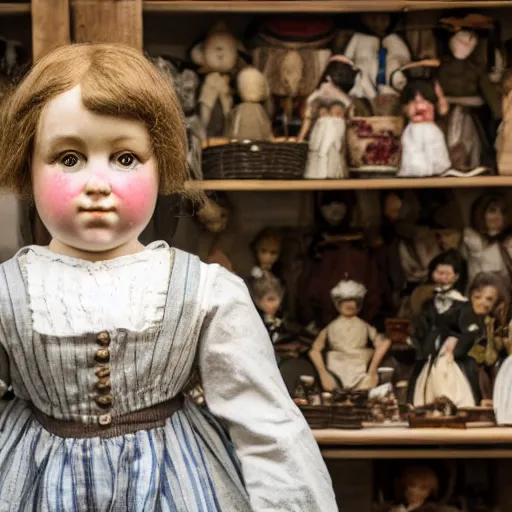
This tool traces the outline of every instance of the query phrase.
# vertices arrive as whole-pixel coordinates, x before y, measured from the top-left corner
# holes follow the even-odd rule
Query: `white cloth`
[[[335,179],[344,178],[346,173],[346,165],[344,151],[346,124],[345,119],[337,117],[326,116],[318,118],[315,124],[310,137],[309,144],[308,160],[304,177],[307,179]]]
[[[355,84],[349,94],[356,97],[372,99],[376,97],[378,93],[391,93],[395,92],[391,87],[391,76],[394,72],[393,83],[396,87],[400,88],[404,81],[403,75],[398,69],[411,61],[411,56],[408,48],[404,41],[396,34],[390,34],[382,39],[382,47],[387,50],[386,61],[386,85],[382,87],[377,91],[376,83],[379,66],[379,60],[378,55],[380,44],[380,40],[378,37],[361,33],[357,33],[352,36],[345,51],[345,56],[353,61],[356,66],[361,69],[361,73],[357,76]]]
[[[443,133],[439,127],[433,122],[424,122],[422,123],[409,123],[402,134],[402,154],[401,167],[397,177],[427,177],[440,175],[451,168],[451,162],[445,138]]]
[[[465,228],[463,236],[462,254],[466,258],[468,265],[468,282],[471,283],[474,277],[480,272],[494,272],[499,274],[507,282],[511,281],[504,262],[497,242],[489,243],[477,232],[471,228]],[[512,258],[512,235],[503,241],[503,246]]]
[[[341,316],[328,325],[327,330],[327,334],[329,349],[326,359],[328,369],[340,379],[344,388],[354,388],[361,384],[367,373],[367,368],[375,350],[367,346],[368,339],[374,342],[378,334],[376,329],[357,317],[347,318]]]
[[[495,410],[496,420],[498,425],[512,425],[512,356],[508,356],[501,366],[497,375],[494,386],[493,395],[493,405]]]

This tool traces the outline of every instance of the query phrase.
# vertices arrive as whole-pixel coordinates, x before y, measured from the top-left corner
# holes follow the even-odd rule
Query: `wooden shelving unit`
[[[219,1],[203,0],[146,0],[143,4],[144,11],[149,13],[182,12],[217,12],[288,13],[309,13],[313,12],[326,13],[385,11],[431,10],[461,8],[483,8],[512,7],[512,0],[471,0],[467,1],[451,0],[315,0],[311,1],[305,0],[279,0],[274,2],[267,0],[223,0]]]
[[[31,6],[30,2],[25,2],[23,3],[0,3],[0,16],[11,15],[17,15],[30,14],[31,10]]]
[[[187,183],[188,189],[195,189],[225,191],[303,191],[326,190],[371,190],[398,189],[443,188],[475,188],[498,187],[512,187],[512,176],[481,176],[469,178],[451,178],[383,179],[356,179],[334,180],[216,180],[192,181]]]

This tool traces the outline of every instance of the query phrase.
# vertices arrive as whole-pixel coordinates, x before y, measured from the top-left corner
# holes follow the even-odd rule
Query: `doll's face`
[[[429,101],[425,99],[421,93],[417,92],[413,101],[410,101],[406,106],[406,114],[411,123],[415,123],[430,122],[434,121],[435,115],[435,108],[433,104]]]
[[[408,505],[420,505],[424,503],[429,497],[432,492],[431,484],[428,480],[424,480],[417,478],[409,481],[407,486],[405,490],[405,497]]]
[[[474,291],[471,296],[471,300],[474,312],[478,315],[484,316],[491,313],[497,304],[499,298],[499,294],[497,290],[492,286],[485,286]]]
[[[140,122],[92,113],[82,105],[81,90],[78,86],[51,100],[43,110],[37,129],[31,166],[35,203],[42,220],[52,237],[52,244],[59,244],[59,250],[82,251],[89,253],[103,253],[126,246],[136,246],[138,237],[148,223],[154,211],[158,192],[158,170],[149,134],[144,124]]]
[[[442,286],[448,286],[454,284],[458,278],[458,276],[451,265],[439,264],[441,265],[437,265],[432,274],[432,278],[435,283]]]
[[[500,233],[504,228],[504,215],[502,210],[499,205],[495,204],[491,204],[485,213],[485,223],[489,234]]]
[[[455,33],[450,39],[449,44],[450,49],[454,57],[460,60],[464,60],[470,56],[475,49],[478,42],[478,37],[476,33],[468,30],[460,30]]]
[[[279,258],[280,252],[280,245],[278,240],[269,237],[262,240],[258,243],[257,250],[257,258],[261,268],[264,270],[271,270],[273,266]]]
[[[396,222],[400,215],[403,203],[403,200],[397,195],[392,193],[386,196],[384,202],[383,212],[384,214],[390,222]]]
[[[325,117],[329,115],[329,109],[325,106],[320,106],[318,110],[318,117]]]
[[[376,35],[382,37],[386,34],[390,24],[391,20],[389,14],[385,13],[366,13],[360,16],[364,24]]]
[[[265,294],[257,303],[258,308],[266,314],[270,316],[275,316],[277,313],[281,304],[281,300],[282,300],[281,296],[278,292],[270,291]]]
[[[358,304],[356,300],[345,300],[338,304],[338,310],[341,315],[347,318],[351,318],[357,316],[358,312]]]
[[[204,59],[209,69],[223,73],[231,72],[235,67],[237,60],[237,41],[230,33],[218,32],[209,36],[204,46]]]
[[[324,218],[330,225],[334,226],[340,223],[345,217],[347,212],[347,208],[345,204],[341,202],[333,202],[321,206],[321,213]]]
[[[343,118],[345,113],[345,108],[340,104],[336,104],[332,105],[329,111],[330,115],[334,117],[336,117]]]

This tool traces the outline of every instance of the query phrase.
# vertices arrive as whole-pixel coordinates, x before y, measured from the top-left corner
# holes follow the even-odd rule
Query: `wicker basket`
[[[399,169],[401,156],[401,137],[404,127],[404,119],[400,116],[374,116],[372,117],[353,117],[348,121],[347,136],[348,156],[350,172],[356,175],[362,173],[371,173],[387,175],[396,173]]]
[[[286,142],[236,142],[203,148],[202,162],[204,179],[301,179],[304,174],[308,151],[308,143]]]

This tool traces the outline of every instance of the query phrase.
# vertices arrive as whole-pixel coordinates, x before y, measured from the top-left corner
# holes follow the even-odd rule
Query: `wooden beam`
[[[142,51],[143,45],[142,0],[72,0],[72,30],[74,42],[114,42],[126,44]]]
[[[32,0],[31,6],[32,20],[32,42],[33,60],[35,61],[49,51],[55,48],[70,43],[70,37],[69,4],[68,0]]]

